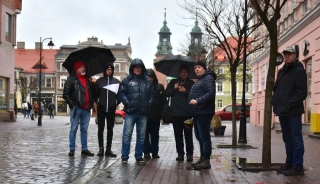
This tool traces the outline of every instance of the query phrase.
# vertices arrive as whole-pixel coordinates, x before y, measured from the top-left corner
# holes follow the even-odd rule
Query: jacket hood
[[[113,77],[114,71],[114,67],[113,63],[109,62],[105,64],[104,69],[103,76],[106,77],[107,76],[106,73],[106,69],[108,68],[112,68],[112,75],[109,77]]]
[[[211,76],[215,79],[213,80],[216,80],[217,76],[214,72],[208,69],[207,72],[207,74],[213,75]]]
[[[136,59],[132,60],[130,67],[129,72],[131,76],[135,76],[135,74],[133,72],[133,67],[135,66],[139,66],[139,64],[142,68],[141,76],[147,77],[147,74],[145,66],[142,60],[138,58],[134,58]]]
[[[158,82],[157,76],[156,75],[154,71],[152,70],[154,69],[146,69],[147,73],[147,75],[153,77],[153,84],[157,84]]]

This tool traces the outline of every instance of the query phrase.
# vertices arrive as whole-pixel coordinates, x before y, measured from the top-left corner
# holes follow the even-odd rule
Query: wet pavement
[[[319,140],[309,138],[304,134],[305,152],[304,160],[306,172],[304,176],[284,176],[273,171],[250,172],[244,171],[236,167],[235,162],[240,160],[261,163],[263,127],[247,125],[247,144],[257,149],[235,148],[218,148],[217,145],[226,144],[231,144],[231,122],[223,122],[227,127],[224,137],[217,137],[212,134],[213,148],[211,163],[211,169],[198,171],[191,168],[189,162],[175,162],[176,155],[173,131],[171,125],[161,125],[159,154],[161,158],[148,160],[146,167],[135,163],[132,148],[128,164],[121,164],[120,154],[121,144],[122,124],[115,124],[114,130],[113,151],[119,156],[115,158],[97,157],[81,157],[81,145],[77,134],[77,146],[74,158],[67,156],[68,151],[69,117],[63,116],[56,116],[53,120],[44,115],[42,126],[37,126],[37,122],[18,115],[18,122],[0,122],[0,183],[113,183],[211,183],[251,183],[255,184],[270,183],[320,183],[320,144]],[[285,153],[281,135],[272,130],[272,163],[280,163],[285,161]],[[98,152],[97,127],[92,117],[88,132],[88,149],[96,154]],[[199,149],[198,142],[194,139],[195,149],[194,160],[199,159]],[[135,144],[135,131],[134,133],[131,146]]]

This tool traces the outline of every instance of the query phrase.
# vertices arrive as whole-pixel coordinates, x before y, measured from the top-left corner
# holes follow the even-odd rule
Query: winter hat
[[[206,70],[207,70],[206,65],[205,63],[201,61],[197,61],[194,66],[194,67],[198,65],[199,65],[205,69]]]
[[[113,63],[109,62],[110,63],[106,63],[105,66],[105,70],[109,68],[112,68],[110,69],[114,70],[114,66]]]
[[[190,73],[189,66],[186,64],[182,64],[179,69],[179,73],[181,70],[185,70],[189,73]]]
[[[77,71],[80,67],[85,65],[83,61],[76,61],[74,64],[74,71]]]

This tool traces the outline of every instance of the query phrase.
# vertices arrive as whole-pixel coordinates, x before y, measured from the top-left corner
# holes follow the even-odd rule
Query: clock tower
[[[170,30],[167,25],[166,16],[166,9],[165,7],[164,20],[163,25],[158,34],[159,34],[159,42],[157,46],[157,51],[155,55],[156,57],[156,59],[154,59],[154,62],[156,62],[163,58],[167,55],[172,54],[172,48],[170,40],[170,36],[171,34]],[[163,84],[166,88],[166,80],[167,76],[159,72],[158,73],[154,67],[154,70],[157,76],[159,83]]]
[[[202,33],[201,29],[198,24],[197,15],[196,16],[195,26],[192,29],[191,34],[190,32],[191,38],[191,42],[189,46],[189,50],[187,55],[197,60],[205,61],[205,57],[207,53],[208,52],[204,49],[202,37],[203,33]]]

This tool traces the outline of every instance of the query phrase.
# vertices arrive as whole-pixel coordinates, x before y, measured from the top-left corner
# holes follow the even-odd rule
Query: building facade
[[[0,94],[1,92],[0,99],[0,121],[14,121],[14,117],[12,112],[14,107],[14,78],[15,80],[14,71],[14,47],[16,44],[16,25],[17,15],[21,13],[22,5],[22,0],[1,0],[0,7],[0,13],[1,17],[0,22]]]
[[[278,37],[278,51],[281,52],[286,46],[293,46],[298,54],[298,58],[305,67],[308,78],[308,96],[304,103],[305,107],[305,113],[302,120],[303,124],[311,125],[310,132],[320,132],[320,38],[319,34],[320,30],[320,0],[302,0],[296,2],[288,1],[281,11],[281,17],[278,23],[279,36]],[[266,45],[265,50],[261,50],[251,56],[252,78],[252,102],[250,123],[256,125],[263,125],[264,115],[264,104],[269,102],[265,102],[265,97],[266,79],[268,70],[269,50],[269,46]],[[273,115],[273,123],[279,122],[277,117]],[[265,28],[263,26],[257,31],[265,32]],[[276,76],[278,71],[283,65],[279,65],[276,69]]]

